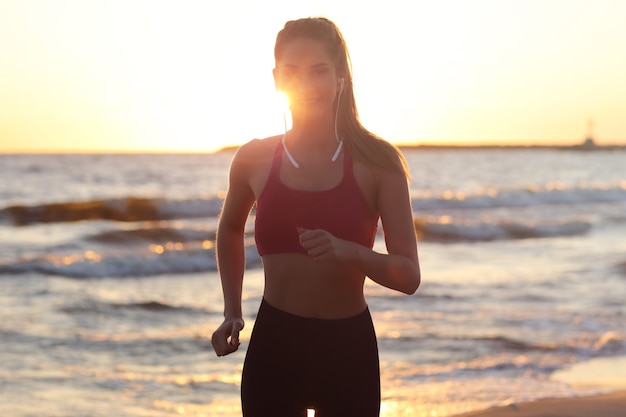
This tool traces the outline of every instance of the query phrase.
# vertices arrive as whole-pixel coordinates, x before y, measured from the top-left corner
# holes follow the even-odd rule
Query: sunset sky
[[[597,144],[626,144],[626,0],[559,0],[323,1],[244,0],[240,1],[70,0],[0,0],[0,152],[80,151],[207,151],[282,132],[284,115],[272,82],[273,46],[277,31],[290,19],[321,14],[335,21],[343,32],[352,55],[356,98],[364,126],[397,144],[578,144],[584,140],[591,119]]]

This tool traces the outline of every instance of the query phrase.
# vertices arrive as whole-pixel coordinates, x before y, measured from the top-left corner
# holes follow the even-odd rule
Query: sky
[[[333,20],[342,31],[351,53],[356,97],[361,120],[368,129],[396,144],[565,145],[581,143],[590,132],[598,145],[626,144],[626,0],[440,0],[436,1],[372,0],[242,0],[238,1],[190,0],[0,0],[0,152],[198,152],[210,151],[283,132],[283,107],[272,82],[273,48],[276,34],[288,19],[322,15]]]

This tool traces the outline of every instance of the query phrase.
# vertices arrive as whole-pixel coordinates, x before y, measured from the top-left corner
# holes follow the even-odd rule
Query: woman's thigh
[[[342,415],[378,416],[380,403],[380,382],[378,356],[375,333],[368,309],[355,317],[334,320],[312,319],[295,316],[277,309],[263,301],[257,317],[246,356],[242,378],[242,406],[245,417],[306,416],[306,408],[315,408],[317,417],[330,417]]]

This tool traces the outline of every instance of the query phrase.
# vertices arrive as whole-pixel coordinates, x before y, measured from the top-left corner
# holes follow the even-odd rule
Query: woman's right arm
[[[241,303],[243,279],[245,268],[245,254],[244,241],[245,225],[249,214],[255,200],[254,194],[250,186],[250,159],[245,157],[246,152],[242,148],[235,154],[230,168],[228,189],[218,224],[216,252],[217,254],[218,270],[221,278],[224,301],[224,321],[213,334],[212,339],[213,348],[218,356],[223,356],[236,351],[239,345],[239,332],[244,326]]]

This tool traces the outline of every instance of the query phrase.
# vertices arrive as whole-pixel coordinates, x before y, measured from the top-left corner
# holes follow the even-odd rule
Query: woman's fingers
[[[243,320],[225,320],[222,324],[212,335],[211,343],[217,356],[225,356],[237,350],[240,344],[239,337],[239,332],[243,329],[244,325]]]
[[[330,260],[334,259],[335,253],[335,242],[336,240],[332,234],[322,229],[311,230],[311,229],[298,228],[300,243],[305,250],[307,250],[307,254],[317,260]]]
[[[229,343],[232,347],[233,345],[236,349],[238,347],[240,343],[239,338],[239,333],[243,328],[243,323],[242,323],[238,321],[233,324],[232,331],[230,337],[230,341]]]
[[[298,228],[299,237],[300,243],[305,249],[312,249],[323,244],[324,242],[328,240],[327,232],[323,230],[319,229],[312,230],[308,229]]]
[[[216,331],[213,334],[211,341],[214,350],[217,356],[224,356],[231,353],[230,347],[228,345],[228,341],[220,332]]]

